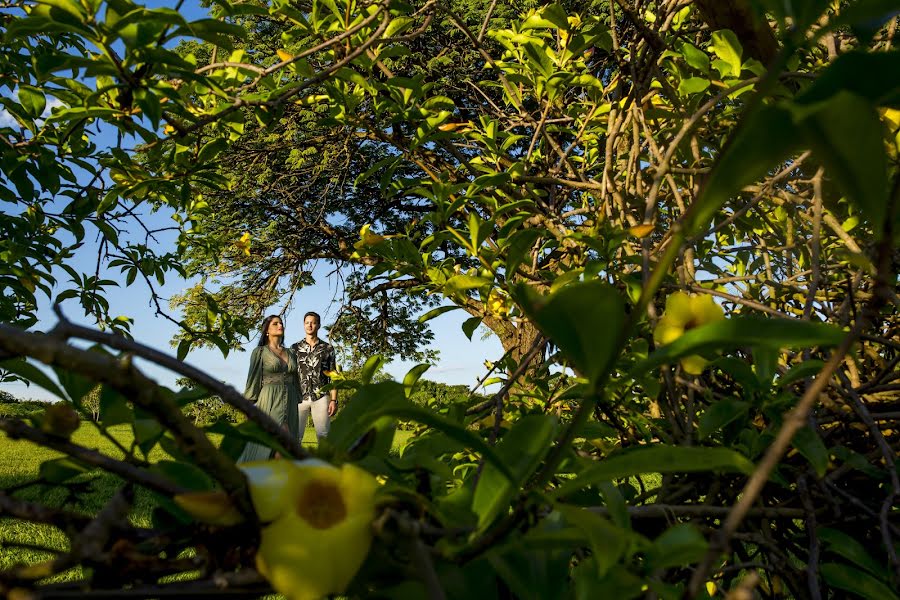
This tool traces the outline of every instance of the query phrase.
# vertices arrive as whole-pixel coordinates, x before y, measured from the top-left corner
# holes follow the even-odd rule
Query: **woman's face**
[[[269,323],[266,333],[270,338],[277,337],[283,337],[284,331],[284,326],[280,318],[273,318]]]

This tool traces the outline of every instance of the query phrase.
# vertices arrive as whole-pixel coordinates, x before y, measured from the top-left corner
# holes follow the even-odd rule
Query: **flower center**
[[[307,484],[302,493],[296,508],[298,515],[316,529],[327,529],[344,520],[347,515],[347,509],[339,489],[332,483],[314,480]]]

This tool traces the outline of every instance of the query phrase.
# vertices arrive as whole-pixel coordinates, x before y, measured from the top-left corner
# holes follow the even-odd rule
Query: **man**
[[[335,414],[337,406],[337,389],[322,393],[321,388],[331,381],[327,373],[336,370],[335,352],[331,345],[319,339],[317,334],[320,328],[321,320],[319,314],[311,311],[304,314],[304,324],[305,338],[292,346],[296,356],[298,368],[297,373],[301,400],[299,406],[300,430],[304,432],[310,413],[319,443],[328,435],[331,417]]]

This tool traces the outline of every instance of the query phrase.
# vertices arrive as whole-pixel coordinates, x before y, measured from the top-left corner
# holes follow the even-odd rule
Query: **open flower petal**
[[[261,542],[256,558],[257,568],[272,584],[274,588],[291,600],[306,600],[343,592],[364,561],[373,537],[371,525],[375,515],[374,499],[378,483],[371,474],[352,465],[345,465],[340,468],[313,459],[305,461],[267,461],[250,464],[248,472],[254,504],[258,511],[277,513],[276,518],[261,530]],[[267,493],[278,496],[274,503],[263,497]],[[270,468],[269,463],[282,463]]]
[[[289,474],[297,467],[289,460],[266,460],[246,462],[239,465],[248,480],[252,502],[259,518],[264,523],[272,521],[280,515],[285,509],[289,500],[288,488]]]

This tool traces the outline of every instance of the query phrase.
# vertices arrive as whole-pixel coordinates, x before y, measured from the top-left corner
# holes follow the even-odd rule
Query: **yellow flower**
[[[508,298],[496,289],[492,289],[488,297],[487,304],[490,312],[501,317],[507,316],[509,312],[509,305]]]
[[[715,303],[711,295],[691,295],[680,291],[672,294],[667,298],[665,310],[654,331],[654,341],[661,346],[671,343],[680,337],[688,330],[725,318],[723,309]],[[681,358],[681,364],[685,372],[694,375],[700,374],[708,361],[700,356],[694,355]]]
[[[250,251],[251,241],[249,232],[245,232],[238,241],[235,242],[235,246],[245,254],[245,255],[250,256]]]
[[[240,466],[247,476],[254,506],[263,525],[260,545],[256,558],[256,566],[277,591],[291,600],[312,600],[331,594],[341,594],[359,569],[367,555],[373,535],[371,526],[375,516],[375,493],[378,486],[376,479],[369,473],[352,465],[344,465],[338,468],[319,460],[311,459],[303,461],[270,460],[245,463]]]

